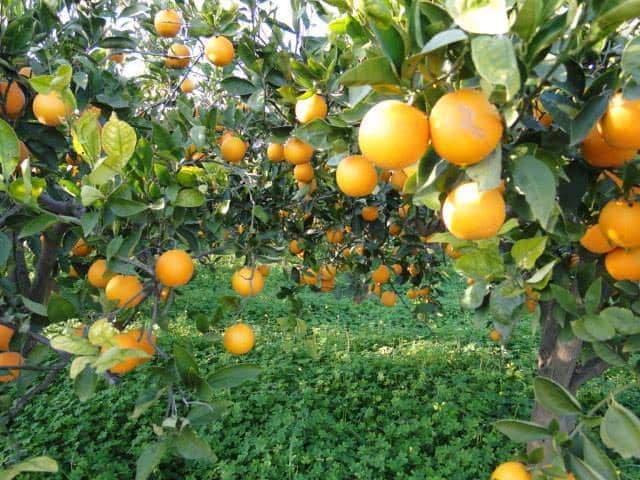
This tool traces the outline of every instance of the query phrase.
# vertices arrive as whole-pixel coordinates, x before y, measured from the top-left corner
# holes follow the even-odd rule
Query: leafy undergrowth
[[[530,383],[535,356],[535,341],[524,324],[506,351],[487,340],[487,329],[475,326],[471,317],[457,306],[462,286],[455,280],[443,286],[442,313],[427,320],[430,326],[413,318],[402,304],[387,310],[374,298],[355,306],[349,299],[304,292],[303,320],[307,323],[306,341],[282,329],[277,321],[289,313],[288,303],[275,298],[284,277],[274,268],[263,294],[244,303],[240,317],[254,326],[257,334],[257,347],[243,359],[233,358],[222,350],[221,333],[225,326],[236,320],[237,315],[224,318],[216,331],[204,336],[195,330],[193,318],[196,313],[212,314],[220,297],[229,294],[229,266],[212,271],[201,268],[198,277],[182,290],[172,314],[179,320],[171,327],[182,341],[192,346],[204,371],[239,362],[257,363],[265,369],[260,379],[220,395],[236,402],[224,419],[202,430],[219,459],[212,465],[167,458],[154,478],[163,479],[299,479],[390,478],[443,480],[487,478],[493,466],[511,456],[519,448],[489,426],[493,420],[506,417],[528,417],[531,403]],[[7,443],[0,445],[0,462],[11,462],[19,456],[48,455],[60,461],[63,472],[57,479],[133,479],[136,459],[146,442],[153,440],[152,423],[162,417],[163,404],[137,420],[129,420],[137,396],[147,385],[152,362],[126,376],[119,387],[101,386],[96,396],[83,405],[74,396],[70,380],[62,379],[28,406],[14,424]],[[618,381],[613,376],[590,385],[580,396],[586,404],[597,401],[604,384]],[[623,478],[638,478],[629,464]],[[161,338],[162,347],[172,347]],[[309,355],[311,344],[316,355]]]

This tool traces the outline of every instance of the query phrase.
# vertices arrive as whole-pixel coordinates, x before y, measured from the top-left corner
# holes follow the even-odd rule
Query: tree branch
[[[588,360],[576,368],[569,384],[569,390],[572,392],[576,392],[579,387],[584,383],[600,375],[612,366],[598,357],[595,357]]]
[[[35,268],[35,277],[31,288],[30,299],[39,303],[43,303],[48,294],[53,271],[57,263],[57,256],[60,244],[63,236],[70,227],[68,224],[59,223],[55,225],[44,234],[43,246],[41,254],[38,259]]]
[[[68,200],[57,200],[51,197],[47,193],[42,193],[38,198],[39,204],[51,212],[56,214],[69,216],[79,218],[81,218],[85,210],[83,206],[71,198]]]
[[[15,264],[15,268],[13,274],[19,292],[23,295],[28,296],[31,286],[30,280],[25,258],[24,249],[18,240],[17,232],[13,232],[13,253]]]

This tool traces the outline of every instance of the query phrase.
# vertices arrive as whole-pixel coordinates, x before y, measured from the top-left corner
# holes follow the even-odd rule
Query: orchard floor
[[[236,402],[225,418],[200,431],[210,442],[219,462],[210,465],[166,457],[154,479],[323,479],[381,479],[470,480],[487,479],[494,465],[511,457],[519,447],[491,428],[491,421],[506,417],[527,418],[531,405],[531,380],[536,346],[525,324],[505,351],[488,340],[486,329],[474,326],[472,317],[457,306],[462,284],[453,278],[445,287],[442,314],[429,320],[435,334],[431,335],[424,323],[413,318],[401,303],[389,310],[373,298],[359,305],[326,294],[304,293],[304,320],[318,348],[315,358],[310,357],[306,344],[281,328],[277,320],[287,315],[289,304],[275,298],[284,278],[274,267],[262,295],[247,301],[242,318],[256,327],[257,345],[252,352],[240,360],[223,352],[220,331],[235,318],[226,318],[214,333],[204,336],[195,330],[193,318],[196,313],[212,314],[220,297],[229,294],[229,266],[210,271],[201,266],[198,277],[183,289],[173,310],[178,321],[172,325],[172,332],[193,345],[204,372],[237,362],[255,362],[265,369],[259,379],[219,395]],[[48,455],[60,461],[62,474],[46,478],[75,479],[134,479],[135,460],[146,443],[154,438],[152,424],[161,420],[164,404],[136,421],[128,419],[138,394],[149,384],[149,363],[125,377],[119,387],[100,386],[96,395],[83,405],[73,394],[71,381],[64,377],[23,411],[10,433],[0,444],[0,464],[15,460],[15,443],[21,456]],[[599,399],[602,391],[621,380],[615,373],[584,388],[579,399],[588,406]],[[622,479],[640,479],[640,465],[622,461]],[[639,410],[640,394],[626,396],[624,403]],[[170,350],[166,337],[160,343]]]

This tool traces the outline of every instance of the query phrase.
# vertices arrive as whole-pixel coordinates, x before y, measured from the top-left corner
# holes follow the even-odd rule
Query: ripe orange
[[[445,254],[449,257],[453,259],[457,259],[463,256],[464,255],[460,252],[456,251],[452,245],[448,243],[445,247]]]
[[[414,289],[409,289],[407,292],[407,294],[408,298],[412,299],[416,299],[418,296],[418,292]]]
[[[605,141],[613,147],[624,149],[640,149],[640,100],[634,100],[624,99],[622,93],[617,93],[611,100],[609,104],[608,109],[598,123],[598,127]]]
[[[504,223],[506,215],[506,207],[502,194],[497,190],[479,191],[477,183],[471,182],[459,186],[449,193],[443,205],[442,214],[445,225],[450,232],[458,238],[466,240],[478,240],[485,239],[495,236]]]
[[[78,278],[79,276],[78,272],[77,271],[73,265],[69,266],[68,275],[71,278]]]
[[[105,293],[108,300],[117,301],[117,308],[132,308],[138,305],[143,299],[142,290],[143,292],[143,287],[138,278],[132,275],[123,275],[119,274],[112,277],[107,283],[105,289]]]
[[[258,265],[258,270],[265,278],[269,276],[270,272],[270,268],[269,265],[260,265],[259,267]]]
[[[284,147],[282,144],[274,143],[270,143],[267,149],[267,156],[270,161],[275,162],[279,162],[284,160]]]
[[[373,192],[377,184],[378,176],[374,166],[365,157],[358,155],[354,155],[346,157],[340,161],[336,170],[336,181],[339,189],[345,194],[352,197],[365,196]]]
[[[621,248],[616,248],[616,249],[608,253],[605,258],[605,268],[612,278],[619,281],[625,280],[640,281],[640,248],[625,249]]]
[[[300,164],[295,166],[293,172],[294,179],[299,182],[309,183],[314,177],[314,171],[313,166],[309,163]]]
[[[327,115],[327,105],[323,97],[316,94],[314,94],[307,98],[297,101],[295,107],[295,115],[297,120],[302,124],[306,124],[316,119],[323,118]]]
[[[185,78],[182,82],[181,81],[180,88],[183,93],[189,94],[190,93],[195,89],[196,85],[194,81],[189,78]]]
[[[497,467],[491,475],[490,480],[530,480],[532,475],[527,471],[526,466],[518,462],[505,462]]]
[[[361,215],[364,220],[370,222],[374,221],[378,218],[379,214],[378,208],[375,206],[367,206],[362,209]]]
[[[337,244],[342,242],[344,237],[343,230],[340,228],[329,228],[326,232],[326,237],[328,242],[332,244]]]
[[[453,164],[461,166],[471,165],[479,162],[492,152],[499,143],[503,132],[503,127],[500,115],[496,107],[489,102],[485,94],[480,90],[463,89],[443,95],[436,103],[431,111],[430,122],[432,144],[436,152],[443,158]]]
[[[315,285],[317,282],[317,276],[315,272],[311,269],[307,269],[307,271],[302,275],[301,280],[304,283],[308,285]]]
[[[24,66],[20,68],[18,73],[22,76],[26,78],[31,78],[33,74],[32,69],[32,68],[28,66]]]
[[[402,191],[406,182],[408,178],[406,173],[402,170],[394,170],[389,178],[389,182],[394,190],[398,191]]]
[[[398,215],[401,219],[405,219],[408,215],[410,209],[410,205],[409,204],[405,204],[398,208]]]
[[[247,150],[247,145],[244,141],[239,138],[234,136],[231,136],[224,140],[220,147],[222,156],[224,160],[230,163],[236,163],[240,162],[243,158]]]
[[[365,255],[364,254],[364,246],[362,245],[358,245],[353,247],[353,252],[358,255],[361,256]]]
[[[83,238],[79,238],[76,242],[72,248],[72,254],[77,257],[84,257],[88,255],[92,251],[92,247],[86,243],[86,242]]]
[[[615,245],[610,242],[603,234],[599,224],[595,224],[588,228],[580,240],[581,245],[587,250],[593,253],[600,254],[608,253],[615,248]]]
[[[13,336],[14,332],[12,328],[2,325],[0,325],[0,351],[5,351],[9,350],[10,342]]]
[[[401,275],[403,271],[403,268],[401,264],[395,264],[391,266],[393,270],[396,275]]]
[[[427,150],[430,136],[428,118],[424,112],[408,104],[395,100],[387,100],[379,103],[369,110],[362,120],[358,136],[358,140],[361,152],[369,160],[378,166],[387,169],[400,169],[411,165],[420,160]]]
[[[33,101],[32,106],[33,113],[35,117],[41,124],[49,126],[58,126],[62,124],[62,119],[68,116],[72,113],[70,107],[65,104],[60,94],[53,90],[50,94],[37,94]]]
[[[388,267],[384,265],[380,265],[377,269],[372,272],[372,279],[375,283],[382,284],[386,283],[390,278],[390,272]]]
[[[3,367],[17,366],[21,366],[24,362],[22,355],[16,352],[4,352],[0,354],[0,370],[3,370]],[[9,372],[0,376],[0,383],[4,383],[12,381],[18,378],[21,373],[21,369],[13,369],[8,371]]]
[[[335,278],[337,274],[337,270],[335,266],[333,265],[328,264],[320,267],[318,274],[321,280],[329,280]]]
[[[390,307],[394,306],[397,300],[397,296],[394,292],[388,291],[386,291],[381,294],[381,303],[386,307]]]
[[[217,66],[223,67],[229,64],[233,59],[235,54],[233,45],[230,40],[223,36],[209,38],[205,43],[205,55],[210,62]]]
[[[636,154],[636,149],[621,149],[610,146],[604,139],[595,125],[582,143],[581,148],[582,154],[586,162],[594,167],[607,168],[615,168],[622,167],[628,161],[634,158]]]
[[[245,266],[233,274],[231,281],[232,287],[236,293],[244,297],[254,296],[260,293],[264,287],[264,279],[262,274],[257,269]]]
[[[296,165],[310,162],[314,152],[312,147],[304,142],[294,137],[290,137],[284,145],[284,159],[291,164]]]
[[[501,340],[502,336],[502,334],[496,330],[495,329],[490,332],[489,336],[492,341],[497,342]]]
[[[381,289],[381,285],[379,284],[373,283],[375,284],[370,285],[369,289],[370,293],[371,293],[379,297],[381,297],[382,292]]]
[[[113,53],[108,56],[108,60],[109,60],[115,63],[121,64],[124,60],[124,54],[122,53]]]
[[[396,223],[392,223],[394,224],[389,225],[388,231],[391,236],[399,236],[402,231],[402,226]]]
[[[181,69],[185,68],[189,65],[190,61],[191,52],[189,48],[183,44],[174,43],[170,47],[167,54],[172,56],[165,57],[165,66],[168,68],[177,69]],[[173,58],[175,57],[181,57],[179,58]]]
[[[156,337],[151,335],[147,330],[135,329],[130,331],[118,334],[113,337],[113,341],[118,348],[125,349],[140,350],[151,356],[155,355],[155,349],[152,343],[155,343]],[[110,368],[110,372],[114,374],[125,374],[133,370],[139,365],[149,361],[151,357],[147,358],[127,358],[121,362]],[[103,346],[102,351],[109,350]]]
[[[217,140],[216,142],[218,145],[222,145],[222,143],[228,139],[234,137],[234,133],[228,130],[225,130],[222,134]]]
[[[553,120],[551,116],[545,109],[542,103],[538,98],[534,103],[534,107],[533,114],[534,118],[539,122],[547,129],[551,125]]]
[[[335,278],[331,278],[329,279],[321,279],[320,282],[320,288],[321,292],[326,293],[334,289],[335,287]]]
[[[255,341],[255,335],[251,326],[244,323],[238,323],[227,328],[224,333],[223,340],[224,348],[230,353],[236,355],[243,355],[249,352],[254,347]]]
[[[299,254],[300,253],[304,250],[303,243],[302,241],[293,239],[295,240],[290,241],[289,248],[291,253],[295,255]]]
[[[616,245],[625,248],[631,248],[640,246],[640,203],[633,201],[628,201],[621,199],[609,201],[601,211],[598,222],[604,236]]]
[[[165,10],[162,10],[156,13],[154,20],[154,26],[157,33],[164,37],[176,37],[182,26],[182,19],[179,13],[172,9]]]
[[[418,275],[419,271],[419,269],[417,265],[413,264],[411,264],[407,269],[411,277],[415,277]]]
[[[164,252],[157,260],[155,266],[156,277],[160,283],[168,287],[177,287],[187,284],[192,277],[194,270],[194,266],[192,258],[185,250],[174,249]]]
[[[24,93],[18,84],[14,80],[10,84],[3,80],[0,84],[0,114],[4,115],[12,119],[18,118],[22,113],[26,100]]]
[[[91,265],[87,273],[87,279],[89,283],[95,287],[100,289],[105,288],[108,282],[115,274],[107,269],[107,263],[105,259],[96,259]]]

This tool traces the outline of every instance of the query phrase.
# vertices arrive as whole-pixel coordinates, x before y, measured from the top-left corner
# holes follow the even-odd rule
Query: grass
[[[279,320],[289,313],[289,303],[275,298],[284,277],[274,268],[263,294],[244,303],[240,317],[256,327],[257,347],[241,360],[222,352],[221,331],[238,316],[227,316],[213,333],[202,335],[195,328],[193,318],[198,313],[211,314],[221,296],[232,294],[228,285],[230,267],[225,266],[209,271],[202,266],[197,277],[182,292],[172,310],[172,333],[193,348],[204,372],[237,362],[255,362],[265,369],[260,379],[220,395],[235,402],[226,417],[200,430],[210,443],[219,460],[214,464],[187,462],[176,457],[166,458],[154,479],[368,479],[372,478],[450,480],[486,478],[497,463],[511,457],[519,447],[491,428],[490,422],[503,417],[528,417],[531,405],[531,385],[537,340],[523,324],[506,351],[488,340],[486,327],[474,326],[473,318],[457,306],[463,286],[455,279],[443,286],[442,312],[428,320],[433,336],[425,323],[413,318],[401,304],[388,310],[374,298],[355,306],[350,299],[305,292],[302,318],[308,331],[303,338],[281,328]],[[102,480],[132,478],[136,459],[146,442],[154,439],[152,425],[161,421],[164,408],[160,406],[138,420],[129,420],[137,395],[148,386],[151,363],[126,376],[118,387],[101,386],[95,397],[83,404],[74,397],[71,380],[63,378],[25,409],[9,434],[10,441],[0,447],[0,463],[14,462],[19,456],[48,455],[61,462],[62,474],[50,478]],[[620,378],[614,375],[593,383],[580,394],[583,403],[593,404]],[[625,479],[639,478],[637,466],[627,463],[623,471]],[[638,405],[637,395],[624,402]],[[161,345],[169,347],[167,338],[161,338]]]

